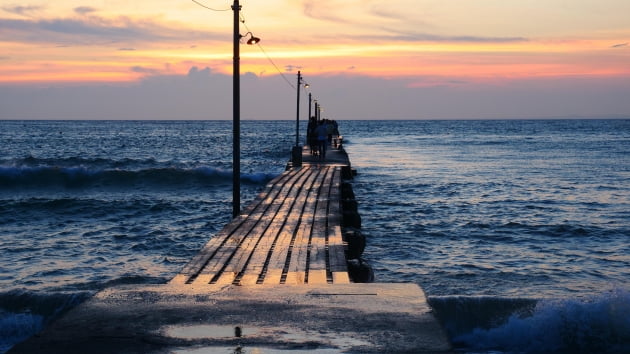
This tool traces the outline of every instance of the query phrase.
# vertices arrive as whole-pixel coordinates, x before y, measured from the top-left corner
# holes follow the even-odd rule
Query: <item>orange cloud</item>
[[[436,34],[405,30],[398,23],[410,17],[375,2],[364,16],[351,21],[348,16],[353,7],[336,0],[324,2],[306,1],[291,11],[300,10],[309,21],[326,22],[326,26],[319,25],[316,36],[304,26],[297,26],[294,32],[280,29],[278,23],[267,23],[270,27],[257,27],[256,35],[262,37],[261,48],[243,45],[241,49],[241,70],[263,75],[275,74],[289,66],[298,67],[312,75],[352,74],[379,77],[456,77],[479,80],[510,78],[588,75],[610,76],[629,75],[630,49],[625,43],[623,30],[594,39],[540,39],[517,36]],[[0,18],[0,28],[3,34],[0,38],[0,82],[10,83],[44,81],[74,82],[83,81],[133,81],[149,75],[184,74],[193,66],[208,67],[227,75],[232,69],[231,35],[228,18],[221,12],[221,27],[197,26],[199,19],[190,24],[178,23],[193,12],[190,7],[180,7],[176,20],[134,14],[125,16],[110,15],[91,7],[73,7],[72,15],[42,18],[24,16],[43,12],[44,8],[15,6],[4,10],[21,18]],[[381,27],[368,28],[369,20],[377,21]],[[255,24],[246,22],[242,32]],[[333,13],[341,5],[346,12]],[[220,16],[209,11],[207,16]],[[331,22],[344,27],[334,27]]]

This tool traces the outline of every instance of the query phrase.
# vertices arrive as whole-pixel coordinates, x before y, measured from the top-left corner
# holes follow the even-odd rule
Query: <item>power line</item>
[[[265,50],[260,44],[258,41],[257,45],[261,51],[278,72],[284,80],[291,88],[295,89],[295,87],[288,79],[275,63]],[[247,25],[243,16],[241,14],[241,21],[248,32],[252,33],[251,32]]]
[[[230,11],[231,9],[232,8],[224,9],[215,9],[207,6],[201,3],[196,0],[190,0],[192,1],[198,5],[205,8],[210,10],[219,12],[224,11]]]
[[[261,51],[272,65],[278,72],[284,80],[291,88],[295,89],[295,87],[288,79],[260,44],[258,41],[257,45]],[[231,8],[225,9],[217,9],[209,7],[203,4],[196,0],[190,0],[200,6],[207,9],[214,11],[228,11],[232,10]],[[252,33],[245,22],[245,18],[241,12],[239,12],[239,17],[241,22],[250,34]]]

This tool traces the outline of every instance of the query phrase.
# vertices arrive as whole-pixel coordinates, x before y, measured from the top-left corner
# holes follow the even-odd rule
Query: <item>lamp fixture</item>
[[[250,37],[245,44],[252,45],[256,44],[260,42],[260,38],[254,36],[251,32],[248,32],[244,35],[240,35],[240,37],[241,39],[249,35]]]

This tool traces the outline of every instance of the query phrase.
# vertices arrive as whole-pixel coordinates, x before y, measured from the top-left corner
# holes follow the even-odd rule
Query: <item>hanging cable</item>
[[[291,88],[295,89],[295,87],[275,63],[258,41],[256,44],[272,65],[278,72],[284,80]],[[215,9],[207,6],[203,4],[196,0],[190,0],[200,6],[213,11],[228,11],[232,10],[231,8],[225,9]],[[245,19],[242,13],[243,12],[239,12],[240,21],[244,26],[247,30],[247,31],[251,33],[251,31],[246,24]]]
[[[200,6],[210,10],[219,12],[224,11],[230,11],[231,9],[232,8],[224,9],[217,9],[211,8],[201,3],[196,0],[190,0]]]
[[[260,44],[258,43],[257,45],[260,49],[265,55],[269,61],[275,68],[279,73],[284,80],[291,88],[295,89],[295,87],[288,79],[284,74],[273,61],[271,58]]]
[[[265,50],[260,44],[260,42],[256,44],[272,65],[278,72],[284,80],[291,88],[295,89],[295,87],[288,79],[280,69],[275,63]],[[244,18],[241,13],[240,17],[241,21],[241,22],[248,32],[251,32],[246,23]]]

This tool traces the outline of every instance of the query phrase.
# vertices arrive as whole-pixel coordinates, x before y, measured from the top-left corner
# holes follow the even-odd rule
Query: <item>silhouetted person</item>
[[[319,124],[316,131],[319,148],[319,156],[320,160],[325,159],[326,151],[327,139],[328,135],[327,124],[322,120]]]
[[[316,130],[317,128],[317,122],[316,117],[311,117],[308,124],[307,133],[307,139],[309,147],[310,147],[311,155],[315,155],[315,152],[319,150],[318,139]]]

